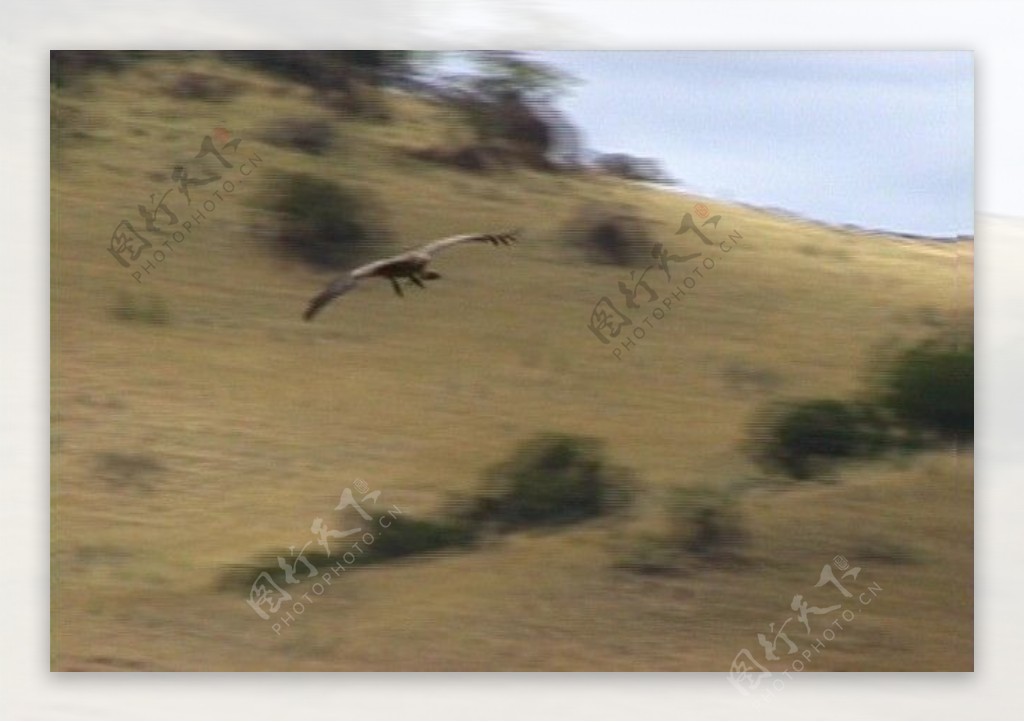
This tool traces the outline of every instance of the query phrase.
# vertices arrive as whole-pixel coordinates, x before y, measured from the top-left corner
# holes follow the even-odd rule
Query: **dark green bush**
[[[477,531],[474,525],[458,520],[433,521],[417,519],[405,516],[398,516],[390,520],[390,526],[375,531],[375,539],[372,545],[367,546],[364,558],[369,564],[395,558],[433,552],[455,547],[469,547],[477,540]]]
[[[212,101],[224,102],[237,95],[241,89],[241,84],[223,77],[197,72],[186,72],[179,75],[169,87],[169,93],[174,97],[189,100]]]
[[[664,169],[657,159],[639,157],[624,153],[606,153],[598,156],[594,161],[594,165],[604,173],[629,180],[671,185],[674,181]]]
[[[614,265],[642,267],[650,261],[654,237],[649,225],[636,210],[627,206],[607,206],[600,204],[583,205],[562,230],[562,236],[572,244],[581,249],[591,262]]]
[[[752,449],[755,460],[763,467],[801,480],[824,474],[837,460],[873,457],[891,450],[912,451],[942,440],[954,438],[973,438],[974,373],[972,344],[959,348],[930,340],[889,357],[876,366],[875,382],[878,389],[867,402],[847,402],[836,400],[814,400],[774,405],[758,416],[752,426]]]
[[[109,307],[110,314],[119,321],[134,322],[150,325],[168,325],[171,321],[171,315],[167,305],[163,298],[157,295],[143,296],[120,291],[115,300]]]
[[[669,527],[670,540],[673,546],[700,557],[720,557],[734,555],[747,539],[736,497],[727,491],[709,487],[685,488],[674,489],[668,501]]]
[[[477,144],[449,147],[442,146],[412,149],[406,152],[409,156],[416,159],[474,173],[487,173],[499,170],[507,170],[514,165],[516,158],[509,150],[500,146]]]
[[[59,88],[64,88],[88,74],[98,70],[114,73],[118,72],[146,59],[153,59],[164,54],[159,51],[117,50],[50,50],[50,83]]]
[[[616,541],[614,556],[615,566],[636,573],[658,575],[693,572],[698,566],[712,566],[743,561],[743,549],[749,539],[735,490],[708,486],[680,487],[671,489],[662,508],[665,518],[665,526],[654,531],[647,530],[637,535],[627,534],[625,538]]]
[[[220,52],[221,56],[230,62],[240,62],[257,68],[265,72],[320,89],[331,89],[345,86],[355,76],[378,82],[389,77],[413,74],[413,56],[411,52],[398,50],[229,50]]]
[[[540,435],[522,444],[509,460],[491,468],[487,474],[485,491],[477,500],[470,515],[474,522],[495,522],[506,529],[571,523],[609,513],[625,506],[631,498],[632,484],[628,471],[609,464],[604,455],[602,442],[591,438],[549,433]]]
[[[668,540],[659,536],[647,534],[617,541],[613,556],[615,567],[639,574],[652,575],[666,575],[679,571],[682,562],[680,550]]]
[[[334,134],[333,127],[327,122],[322,120],[299,118],[285,118],[277,121],[263,133],[262,139],[271,144],[279,147],[290,148],[312,155],[324,155],[334,142]]]
[[[104,452],[96,456],[96,473],[100,479],[120,491],[152,491],[155,487],[156,481],[167,469],[156,456],[143,453]]]
[[[836,400],[812,400],[774,405],[756,419],[753,428],[754,459],[764,468],[773,471],[780,471],[793,478],[803,480],[827,472],[836,460],[877,455],[886,449],[889,443],[887,427],[882,415],[873,406]]]
[[[500,531],[512,531],[529,527],[566,524],[612,513],[625,507],[631,500],[634,486],[631,476],[625,469],[611,465],[605,458],[602,443],[594,439],[561,434],[542,434],[521,445],[508,461],[491,468],[487,474],[485,491],[475,495],[456,495],[449,498],[445,513],[435,520],[412,518],[394,508],[387,511],[387,527],[383,522],[385,511],[372,505],[366,507],[372,518],[378,519],[378,524],[367,523],[355,516],[341,520],[337,528],[357,528],[373,535],[372,541],[356,535],[332,541],[330,555],[315,546],[308,547],[304,557],[319,570],[343,562],[348,568],[381,563],[395,559],[474,546],[488,524]],[[262,554],[249,564],[231,565],[221,573],[220,585],[227,589],[249,586],[264,571],[280,585],[285,585],[285,574],[278,562],[278,557],[290,560],[296,556],[294,551]],[[345,554],[349,552],[355,557],[346,562]],[[352,545],[358,541],[360,549],[354,552]]]
[[[373,539],[369,542],[360,534],[332,542],[330,555],[314,546],[309,547],[304,554],[307,561],[321,574],[340,563],[347,569],[355,569],[399,558],[431,553],[453,548],[465,548],[473,545],[478,537],[476,527],[464,521],[434,521],[417,519],[403,515],[390,515],[388,526],[364,525],[361,531],[372,533]],[[287,583],[285,573],[277,559],[282,558],[295,565],[300,572],[298,578],[301,582],[310,577],[308,568],[295,562],[296,556],[293,550],[262,554],[251,564],[231,565],[222,572],[220,582],[221,588],[248,587],[264,571],[280,586],[285,587]]]
[[[973,438],[974,406],[974,382],[973,345],[957,348],[945,346],[935,342],[929,342],[907,350],[898,356],[883,375],[884,388],[879,403],[891,413],[906,429],[933,433],[943,438],[960,437]]]
[[[337,269],[352,266],[382,253],[381,246],[391,238],[381,208],[367,192],[350,190],[330,181],[307,174],[298,173],[285,176],[274,191],[270,204],[281,220],[275,237],[278,248],[285,256],[297,258],[318,267]]]
[[[919,548],[907,543],[884,537],[870,536],[854,546],[852,557],[861,562],[877,562],[896,565],[913,565],[922,563],[926,557]]]

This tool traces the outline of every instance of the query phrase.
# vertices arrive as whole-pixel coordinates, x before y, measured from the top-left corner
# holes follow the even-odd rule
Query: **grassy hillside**
[[[210,59],[141,64],[114,75],[100,74],[53,94],[51,288],[52,468],[52,664],[54,669],[239,670],[726,670],[741,648],[759,652],[757,636],[788,617],[795,593],[822,606],[837,596],[813,587],[824,564],[841,554],[863,569],[855,586],[875,582],[883,590],[809,666],[809,670],[971,670],[973,663],[973,458],[970,449],[949,449],[842,467],[838,484],[761,485],[738,500],[748,540],[741,560],[655,575],[636,574],[615,564],[663,524],[667,490],[704,485],[725,488],[760,476],[743,450],[750,420],[762,405],[781,398],[847,397],[863,387],[879,354],[919,339],[972,332],[973,244],[912,242],[876,234],[857,234],[597,175],[544,173],[523,169],[477,175],[415,160],[406,151],[445,142],[460,132],[449,112],[408,95],[390,94],[391,122],[334,116],[307,88]],[[473,549],[376,565],[345,574],[278,635],[245,604],[246,590],[219,584],[225,569],[308,541],[313,518],[331,520],[341,492],[359,479],[417,519],[439,515],[453,495],[475,491],[486,468],[507,458],[523,440],[546,430],[603,438],[611,461],[633,469],[641,488],[628,515],[542,530],[488,535]],[[516,248],[466,247],[450,251],[434,264],[444,278],[399,300],[384,281],[371,281],[305,324],[304,304],[334,275],[276,255],[267,240],[265,195],[284,174],[303,171],[377,194],[397,240],[383,254],[441,235],[524,226],[524,238]],[[673,233],[698,201],[722,217],[715,240],[739,231],[743,239],[620,359],[586,328],[595,303],[606,295],[625,311],[617,286],[629,270],[590,262],[560,232],[585,201],[639,208],[672,254],[702,250],[696,237]],[[123,218],[145,229],[135,207],[173,187],[172,168],[192,160],[216,127],[241,140],[233,159],[257,157],[244,179],[235,167],[219,171],[240,185],[139,283],[107,251],[112,231]],[[337,139],[324,154],[312,155],[265,143],[266,130],[282,118],[323,119]],[[169,92],[184,72],[208,73],[230,81],[237,93],[222,101],[181,98]],[[786,629],[800,646],[813,638],[795,618]],[[188,206],[175,189],[166,199],[184,221]],[[654,269],[662,295],[676,287]],[[196,186],[194,207],[211,192]]]

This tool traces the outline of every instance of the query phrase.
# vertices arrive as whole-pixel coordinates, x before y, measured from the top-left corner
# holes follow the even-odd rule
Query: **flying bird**
[[[397,279],[405,278],[424,289],[423,280],[435,280],[441,278],[440,274],[426,268],[433,258],[433,254],[456,245],[467,243],[490,243],[494,245],[509,245],[516,241],[521,231],[517,229],[506,233],[488,234],[470,234],[453,236],[431,242],[417,249],[369,263],[353,270],[329,284],[323,291],[311,300],[304,314],[304,319],[309,321],[329,302],[355,288],[360,280],[373,277],[388,278],[397,296],[405,296]]]

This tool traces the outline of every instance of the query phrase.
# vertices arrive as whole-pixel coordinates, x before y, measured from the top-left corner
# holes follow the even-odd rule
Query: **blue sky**
[[[974,65],[970,52],[614,52],[562,51],[530,53],[572,73],[583,82],[558,104],[582,128],[587,146],[603,152],[621,151],[658,158],[683,187],[718,198],[784,208],[819,220],[930,235],[974,233]]]

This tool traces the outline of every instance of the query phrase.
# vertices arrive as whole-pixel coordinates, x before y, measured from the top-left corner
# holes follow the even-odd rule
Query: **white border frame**
[[[978,437],[976,445],[976,674],[800,675],[779,704],[758,709],[728,685],[725,675],[527,674],[344,675],[58,674],[49,673],[49,140],[48,50],[52,48],[391,47],[434,49],[502,47],[527,49],[610,48],[969,49],[975,51],[978,212],[1024,216],[1019,180],[1024,158],[1020,134],[1024,6],[989,0],[971,2],[752,0],[519,2],[471,0],[377,0],[337,3],[270,0],[230,3],[176,0],[161,3],[39,2],[5,6],[1,49],[7,81],[5,112],[0,114],[6,171],[4,254],[2,383],[10,411],[4,415],[5,477],[0,490],[0,536],[7,551],[0,670],[0,716],[21,718],[428,719],[588,718],[599,719],[739,718],[838,719],[861,717],[1011,717],[1023,714],[1012,674],[1023,625],[1015,608],[1023,590],[1021,528],[1010,514],[1024,507],[1023,478],[1010,473],[1024,465],[1012,446],[1022,435],[1023,386],[1011,375],[1024,366],[1024,316],[1011,301],[1024,301],[1017,274],[1024,269],[1024,247],[1013,247],[1024,221],[978,219],[977,235]]]

